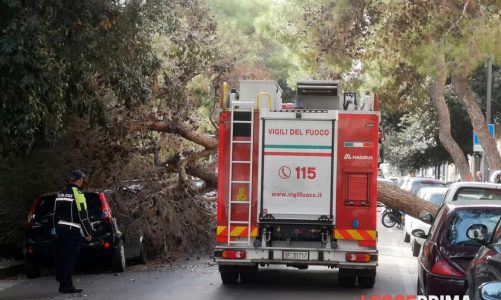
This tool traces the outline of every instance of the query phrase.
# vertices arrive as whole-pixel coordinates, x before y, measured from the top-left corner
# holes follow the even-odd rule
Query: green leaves
[[[151,33],[146,26],[138,28],[137,24],[146,24],[155,13],[150,11],[143,13],[151,8],[139,6],[134,1],[124,5],[111,1],[90,0],[73,2],[47,1],[26,2],[1,0],[0,5],[0,88],[2,92],[0,99],[0,155],[12,152],[25,155],[37,143],[51,144],[61,135],[69,114],[74,114],[88,118],[92,124],[104,124],[105,107],[109,104],[100,95],[111,89],[119,103],[131,105],[145,101],[150,92],[150,77],[156,65],[156,60],[151,51]],[[126,18],[135,14],[133,22]]]

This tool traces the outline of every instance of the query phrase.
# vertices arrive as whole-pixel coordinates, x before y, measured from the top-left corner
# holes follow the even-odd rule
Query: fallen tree
[[[430,213],[435,216],[438,211],[438,207],[432,203],[421,199],[417,197],[413,194],[398,187],[391,183],[383,182],[378,182],[378,201],[379,201],[392,208],[419,219],[419,213],[425,211]]]

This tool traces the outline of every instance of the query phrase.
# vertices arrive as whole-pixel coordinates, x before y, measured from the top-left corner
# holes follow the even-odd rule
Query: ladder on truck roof
[[[229,178],[228,215],[228,220],[227,241],[228,245],[235,244],[250,244],[251,237],[252,199],[253,193],[252,188],[253,166],[253,162],[254,122],[254,102],[246,102],[238,101],[231,104],[230,142],[230,159]],[[250,135],[249,140],[234,140],[234,130],[235,124],[244,124],[250,126]],[[249,160],[233,160],[234,144],[245,144],[249,146]],[[232,219],[232,209],[233,205],[243,205],[247,206],[248,212],[248,217],[246,221]],[[244,180],[234,180],[233,167],[233,166],[240,164],[248,164],[249,168],[248,177]],[[235,184],[244,184],[248,186],[247,200],[241,200],[233,199],[233,190]],[[231,239],[232,226],[246,226],[247,236],[247,241],[240,240],[236,241]],[[250,113],[250,120],[235,120],[235,112]]]

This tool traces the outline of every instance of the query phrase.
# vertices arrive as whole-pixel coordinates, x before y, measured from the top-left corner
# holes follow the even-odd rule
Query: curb
[[[11,267],[1,268],[0,271],[0,279],[1,279],[14,276],[20,273],[24,272],[24,264],[22,263],[18,263],[18,264],[10,266]]]

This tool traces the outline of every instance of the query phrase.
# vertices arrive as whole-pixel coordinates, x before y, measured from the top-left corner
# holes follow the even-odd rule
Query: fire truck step
[[[251,124],[254,122],[252,121],[234,121],[231,123],[236,124]]]
[[[245,221],[230,221],[231,224],[248,224],[251,222]]]
[[[252,141],[233,141],[234,144],[252,144]]]
[[[249,201],[245,201],[231,200],[233,201],[229,201],[233,204],[247,204],[247,206],[250,202]]]
[[[241,163],[242,164],[247,163],[251,163],[251,161],[232,161],[232,163]]]
[[[248,184],[252,182],[250,181],[231,181],[231,183]]]
[[[229,244],[249,244],[249,242],[247,241],[230,241]]]

